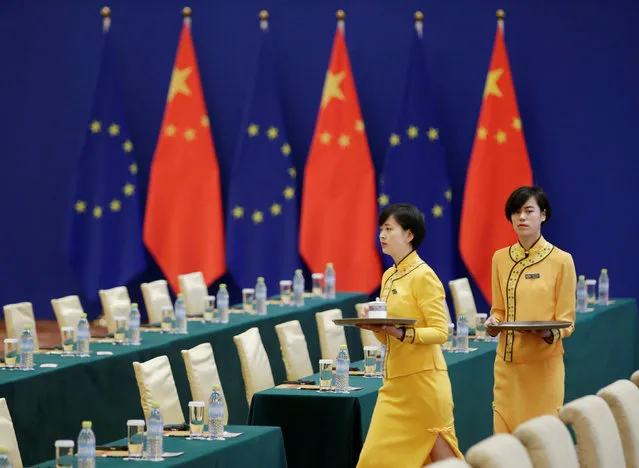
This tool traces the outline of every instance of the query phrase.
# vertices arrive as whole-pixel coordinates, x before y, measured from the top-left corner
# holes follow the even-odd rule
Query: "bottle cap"
[[[136,309],[138,308],[138,304],[136,303],[132,303],[131,306],[132,308],[136,308]]]
[[[185,295],[183,293],[179,293],[178,292],[177,297],[182,297]]]
[[[264,277],[261,276],[257,278],[258,283],[259,282],[263,282],[264,281]]]
[[[341,349],[347,349],[347,345],[346,344],[342,344],[338,347]]]
[[[8,454],[8,449],[4,447],[0,447],[0,454]]]
[[[153,407],[151,408],[160,408],[160,404],[157,402],[152,402],[151,406]]]
[[[92,422],[90,421],[83,421],[82,424],[82,428],[91,428],[92,426]]]
[[[607,268],[603,268],[601,271],[601,273],[603,273],[607,274],[608,271]]]
[[[227,285],[223,283],[219,285],[219,288],[222,289],[226,289]]]
[[[302,270],[300,269],[296,269],[295,272],[296,274],[301,273],[302,273]]]
[[[29,330],[31,329],[31,324],[25,324],[24,327],[24,329]]]
[[[328,262],[327,265],[327,267],[333,267],[333,263],[332,262]]]
[[[216,384],[212,385],[212,390],[221,390],[221,388],[219,384]]]
[[[87,314],[85,313],[83,313],[79,316],[82,318],[87,318]]]
[[[579,275],[579,278],[577,279],[581,280],[585,280],[585,275]]]

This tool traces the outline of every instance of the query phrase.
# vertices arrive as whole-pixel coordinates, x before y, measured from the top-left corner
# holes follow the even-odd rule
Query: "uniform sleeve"
[[[499,322],[503,322],[505,317],[505,307],[502,290],[499,277],[497,253],[494,253],[492,260],[492,279],[491,283],[492,293],[492,299],[491,316],[494,316]],[[492,336],[495,336],[499,334],[499,330],[492,330],[487,328],[486,332]]]
[[[426,327],[407,327],[404,342],[419,345],[423,345],[442,344],[446,342],[448,337],[448,318],[444,308],[445,293],[442,283],[432,270],[429,270],[424,273],[420,273],[412,282],[412,291],[418,306],[426,322]]]
[[[571,254],[567,254],[561,265],[561,270],[558,276],[556,284],[556,302],[555,319],[559,321],[568,321],[572,323],[570,327],[558,330],[553,330],[553,340],[548,343],[552,343],[560,339],[569,337],[574,332],[576,317],[576,286],[577,280],[575,266]]]

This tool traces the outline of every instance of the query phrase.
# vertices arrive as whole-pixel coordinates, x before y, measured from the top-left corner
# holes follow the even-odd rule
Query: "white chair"
[[[296,380],[313,374],[312,366],[304,333],[298,320],[293,320],[276,325],[275,328],[280,345],[283,361],[284,362],[288,380]]]
[[[449,459],[433,463],[428,465],[428,468],[473,468],[469,464],[464,461],[456,458]]]
[[[119,286],[114,288],[103,290],[99,290],[99,294],[103,310],[107,325],[108,333],[115,333],[115,317],[120,316],[129,316],[131,307],[131,301],[126,286]]]
[[[155,402],[159,403],[164,420],[164,424],[183,424],[185,421],[170,364],[167,356],[160,356],[142,363],[135,361],[133,364],[135,374],[140,394],[142,408],[146,419],[148,419],[152,404]]]
[[[14,468],[22,468],[23,466],[17,439],[8,406],[5,398],[0,398],[0,446],[5,447],[8,451],[9,460]]]
[[[24,325],[30,325],[34,343],[34,352],[38,352],[40,348],[37,333],[35,317],[34,316],[32,303],[28,302],[23,302],[19,303],[9,304],[3,307],[5,318],[5,324],[8,338],[14,338],[19,339],[24,330]]]
[[[475,329],[477,310],[471,287],[468,278],[465,277],[449,281],[449,288],[451,293],[456,314],[458,318],[462,312],[466,314],[470,328]]]
[[[602,398],[594,395],[588,395],[564,405],[560,411],[559,416],[565,424],[571,425],[576,437],[578,457],[582,467],[605,468],[625,468],[625,463],[622,445],[616,422],[610,409]]]
[[[212,347],[210,343],[203,343],[188,350],[182,350],[181,353],[184,360],[192,396],[193,401],[202,401],[207,404],[211,394],[213,385],[218,385],[222,388]],[[224,397],[225,413],[224,423],[228,424],[228,406]],[[204,422],[208,425],[208,411],[204,411]],[[223,397],[224,392],[221,390]]]
[[[71,295],[60,298],[50,300],[56,317],[56,319],[59,327],[70,326],[77,328],[80,317],[84,312],[84,311],[79,298],[77,295]]]
[[[628,380],[619,380],[599,390],[596,394],[605,400],[609,407],[615,419],[619,432],[622,444],[626,466],[628,468],[639,468],[639,388]]]
[[[500,433],[483,440],[470,448],[466,455],[466,460],[470,463],[473,468],[533,468],[530,458],[525,448],[517,438],[510,434]]]
[[[360,335],[363,346],[381,346],[381,342],[380,342],[372,331],[363,329],[360,329]],[[359,303],[355,305],[358,318],[364,318],[364,307],[367,303]]]
[[[203,315],[204,311],[204,302],[205,298],[208,294],[208,290],[202,272],[193,272],[187,274],[179,275],[178,279],[180,287],[180,292],[183,293],[186,305],[188,316]]]
[[[242,373],[245,384],[246,395],[249,406],[255,393],[272,387],[275,385],[268,356],[263,345],[258,328],[254,327],[242,333],[233,337],[234,342],[237,348],[240,360]]]
[[[524,422],[515,429],[514,434],[526,448],[534,468],[579,468],[577,453],[571,436],[567,428],[557,416],[543,415]]]
[[[347,344],[344,327],[335,324],[333,320],[342,318],[342,311],[338,308],[316,313],[315,317],[317,325],[321,351],[321,355],[323,359],[336,359],[338,354],[340,345]]]
[[[173,306],[169,292],[167,281],[162,279],[147,283],[142,283],[141,288],[148,317],[149,323],[162,323],[162,309],[165,307],[169,307],[173,308]]]
[[[631,381],[637,386],[639,387],[639,370],[638,370],[634,372],[631,377]]]

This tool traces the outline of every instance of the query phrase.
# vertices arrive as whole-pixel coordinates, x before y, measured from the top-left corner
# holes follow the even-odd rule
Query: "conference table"
[[[363,388],[347,394],[321,393],[313,390],[274,388],[259,392],[254,395],[249,415],[249,424],[281,427],[285,443],[288,466],[309,468],[326,466],[351,468],[355,466],[369,427],[379,388],[383,385],[381,379],[351,376],[349,385]],[[574,334],[565,341],[566,392],[565,397],[566,402],[588,394],[594,394],[602,387],[618,379],[628,379],[634,370],[639,369],[638,319],[636,300],[616,299],[612,305],[603,306],[594,305],[591,312],[578,314]],[[445,352],[453,391],[455,425],[461,451],[465,452],[469,447],[492,434],[492,409],[493,367],[497,342],[478,342],[471,339],[469,347],[477,349],[469,353]],[[319,382],[317,374],[303,379]]]
[[[341,309],[344,317],[356,317],[355,304],[369,300],[366,295],[358,293],[338,293],[335,300],[306,296],[304,306],[285,306],[271,303],[265,316],[231,313],[229,324],[189,322],[187,335],[164,334],[157,332],[143,332],[141,346],[125,346],[108,343],[91,343],[91,357],[65,357],[58,354],[35,354],[35,371],[0,370],[0,397],[6,398],[16,433],[23,461],[26,466],[51,459],[54,455],[54,441],[58,439],[77,439],[83,419],[92,421],[98,445],[126,437],[126,420],[143,418],[138,388],[132,365],[134,361],[142,362],[165,354],[169,359],[184,415],[188,418],[188,405],[191,395],[181,351],[208,341],[212,345],[229,412],[229,424],[246,424],[248,407],[239,358],[233,337],[252,327],[258,328],[270,362],[275,382],[279,383],[287,378],[274,326],[290,320],[299,320],[306,338],[310,356],[316,371],[320,357],[320,350],[315,313],[334,308]],[[358,330],[350,329],[347,333],[347,342],[356,360],[363,358]],[[56,367],[40,367],[44,364]]]

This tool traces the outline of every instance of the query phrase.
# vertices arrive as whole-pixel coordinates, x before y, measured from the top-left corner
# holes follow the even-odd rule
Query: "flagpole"
[[[496,13],[498,27],[502,30],[502,36],[504,33],[504,26],[505,12],[503,9],[499,9]]]
[[[345,12],[342,10],[338,10],[336,13],[336,17],[338,21],[337,25],[338,29],[342,31],[342,33],[345,33]]]
[[[415,29],[417,33],[419,38],[421,39],[423,35],[423,22],[424,16],[422,12],[418,10],[419,11],[416,11],[414,15],[415,23]]]
[[[261,10],[259,14],[260,22],[260,29],[265,32],[268,31],[269,26],[268,22],[269,16],[269,14],[267,10]]]
[[[107,33],[109,31],[111,24],[111,12],[110,7],[106,6],[102,8],[100,13],[103,18],[103,33]]]
[[[183,23],[184,25],[189,27],[190,29],[191,25],[192,10],[191,8],[187,6],[182,9]]]

